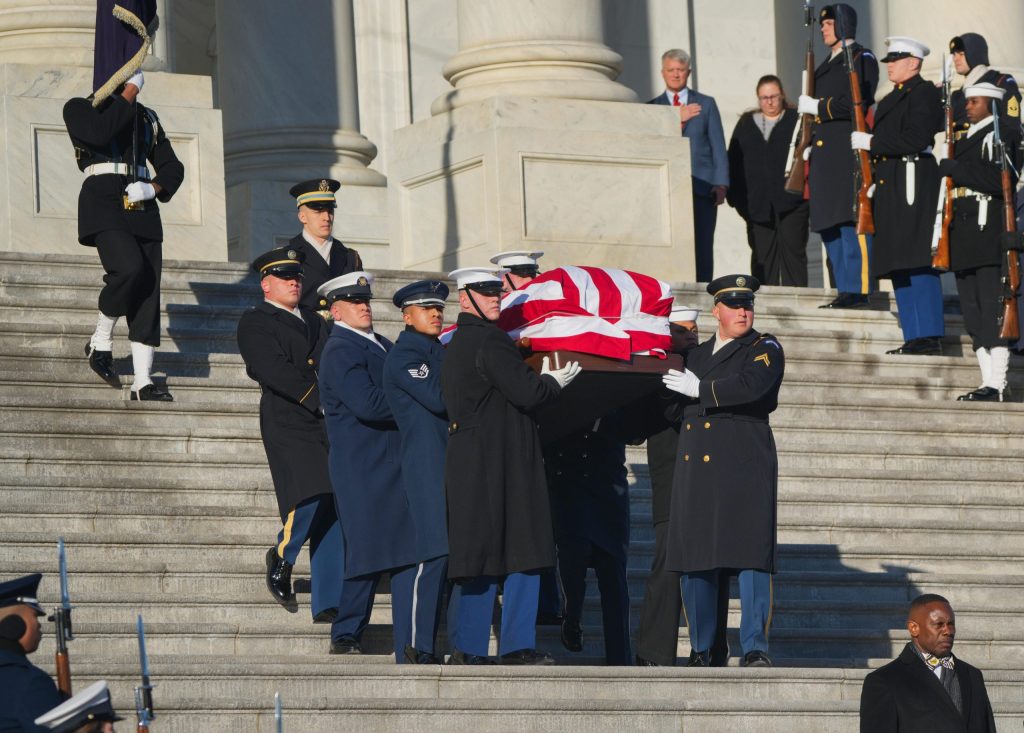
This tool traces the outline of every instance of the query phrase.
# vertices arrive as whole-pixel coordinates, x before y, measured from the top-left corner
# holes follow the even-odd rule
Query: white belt
[[[83,172],[88,176],[107,174],[130,175],[131,171],[129,164],[109,162],[104,162],[87,166]],[[135,174],[138,179],[148,181],[150,178],[149,169],[145,166],[136,166]]]
[[[978,203],[978,225],[979,229],[984,229],[988,222],[988,202],[994,199],[992,195],[982,193],[971,189],[967,187],[957,187],[953,189],[953,198],[962,198],[973,197]]]

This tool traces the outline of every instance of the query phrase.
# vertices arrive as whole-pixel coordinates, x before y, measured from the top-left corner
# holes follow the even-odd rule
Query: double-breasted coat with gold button
[[[785,366],[783,349],[774,336],[753,331],[731,341],[714,354],[715,336],[689,353],[686,366],[700,378],[699,399],[685,400],[673,485],[666,567],[677,572],[695,572],[717,568],[748,569],[774,572],[776,560],[777,454],[768,416],[776,409]]]

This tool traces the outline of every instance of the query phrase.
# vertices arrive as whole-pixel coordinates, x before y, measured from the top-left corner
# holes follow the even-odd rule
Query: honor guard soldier
[[[62,697],[52,679],[43,671],[28,661],[27,656],[38,649],[42,632],[38,617],[46,615],[37,600],[37,591],[42,575],[35,574],[0,583],[0,705],[0,731],[30,731],[34,733],[48,730],[35,725],[35,719],[61,703]]]
[[[316,375],[330,326],[314,312],[299,304],[303,287],[303,253],[287,246],[266,252],[253,262],[253,269],[259,273],[264,302],[242,315],[237,330],[238,345],[249,377],[261,385],[260,426],[283,525],[275,545],[266,552],[266,584],[275,600],[292,613],[298,609],[291,582],[291,571],[305,542],[309,544],[311,581],[311,607],[314,623],[330,623],[337,614],[344,571],[344,547],[328,470],[328,445]]]
[[[798,113],[815,115],[809,163],[810,228],[822,236],[838,294],[837,298],[821,307],[832,308],[866,308],[871,290],[870,269],[871,235],[857,235],[852,204],[855,200],[854,158],[848,149],[854,114],[848,69],[845,62],[844,45],[849,45],[861,88],[861,95],[865,112],[873,104],[878,78],[878,63],[872,52],[855,41],[857,15],[852,7],[844,3],[823,6],[819,16],[822,38],[831,55],[816,68],[814,79],[816,98],[800,95]]]
[[[106,681],[101,680],[94,683],[72,697],[35,720],[36,724],[53,733],[114,733],[113,723],[124,719],[114,711]]]
[[[405,651],[406,658],[413,663],[441,663],[434,649],[447,575],[447,528],[444,489],[444,464],[448,433],[448,420],[441,392],[440,380],[444,349],[437,338],[443,327],[443,315],[449,287],[440,281],[424,280],[408,284],[393,295],[393,303],[401,310],[405,328],[385,358],[383,381],[386,400],[400,431],[402,481],[415,528],[417,569],[413,591],[413,617],[411,621],[411,644]]]
[[[371,304],[373,275],[358,270],[327,281],[319,288],[319,295],[328,301],[334,324],[321,358],[320,387],[330,446],[329,461],[331,478],[345,542],[345,580],[338,617],[332,627],[332,654],[360,653],[360,640],[369,621],[378,582],[386,572],[390,577],[394,651],[397,663],[405,662],[407,647],[412,646],[413,600],[417,571],[416,528],[401,477],[401,447],[399,431],[384,392],[384,361],[394,344],[374,331]]]
[[[503,272],[502,290],[504,294],[521,289],[530,283],[540,272],[538,260],[544,255],[543,251],[516,250],[503,252],[491,258],[490,262]]]
[[[711,647],[716,635],[721,573],[726,569],[738,573],[741,608],[740,636],[743,666],[769,666],[767,631],[771,613],[772,579],[776,563],[777,455],[768,417],[776,408],[785,365],[783,350],[775,337],[754,331],[754,292],[760,287],[757,280],[747,275],[730,275],[713,280],[707,287],[715,302],[712,312],[719,324],[715,335],[689,353],[685,372],[670,370],[663,380],[668,388],[686,397],[674,474],[666,568],[683,573],[682,592],[691,645],[690,666],[709,666]]]
[[[551,370],[547,357],[540,376],[528,367],[508,336],[495,323],[500,315],[501,277],[491,268],[461,268],[448,275],[458,283],[460,312],[457,329],[447,348],[440,381],[450,422],[445,471],[445,483],[449,533],[449,578],[457,583],[452,595],[456,606],[454,627],[449,627],[453,664],[486,664],[490,629],[498,585],[504,583],[499,654],[505,664],[552,664],[554,659],[535,650],[539,571],[554,566],[554,548],[550,510],[538,429],[529,412],[552,400],[580,373],[578,363]]]
[[[141,64],[150,43],[113,15],[114,7],[133,18],[139,27],[156,27],[156,0],[137,3],[143,17],[136,17],[110,0],[99,0],[94,58],[93,94],[86,98],[73,98],[64,105],[63,118],[75,151],[77,165],[86,176],[78,199],[78,239],[81,244],[96,248],[106,274],[99,298],[97,324],[85,350],[91,368],[109,385],[121,387],[112,357],[112,333],[119,318],[126,317],[134,372],[131,400],[172,401],[171,393],[152,382],[151,371],[155,350],[160,345],[160,289],[163,233],[158,202],[167,203],[182,184],[185,169],[176,156],[156,112],[136,100],[143,87]]]
[[[976,33],[965,33],[951,39],[949,45],[956,72],[964,76],[964,89],[953,91],[951,98],[955,122],[958,130],[965,130],[972,124],[966,115],[966,88],[983,83],[993,84],[1005,92],[1000,129],[1006,136],[1019,136],[1021,124],[1021,94],[1016,81],[1012,75],[1002,73],[990,67],[987,42],[984,37]]]
[[[889,52],[881,59],[895,88],[877,104],[873,134],[855,131],[851,133],[851,149],[869,151],[874,165],[874,183],[873,207],[876,230],[871,272],[876,278],[891,278],[904,340],[903,345],[886,353],[915,355],[940,354],[944,328],[942,291],[939,273],[931,267],[932,224],[938,200],[940,181],[937,164],[932,154],[934,136],[943,129],[943,111],[940,90],[920,76],[920,67],[930,50],[923,44],[909,37],[890,37],[885,40]]]
[[[940,162],[940,174],[951,176],[953,188],[953,217],[950,227],[950,269],[954,271],[966,330],[972,339],[972,345],[981,371],[982,383],[977,389],[960,396],[957,400],[974,401],[1001,401],[1006,397],[1009,354],[1008,341],[999,338],[1000,301],[1002,265],[1005,258],[1002,221],[1003,201],[1000,163],[994,151],[992,105],[1003,105],[1005,91],[990,82],[980,82],[965,89],[965,108],[970,127],[960,135],[954,149],[954,159]],[[1016,150],[1020,140],[1019,127],[1015,135],[1005,140],[1009,150]],[[1010,168],[1016,168],[1021,164],[1018,158]]]
[[[301,232],[289,241],[288,246],[304,254],[304,286],[301,305],[324,314],[329,307],[328,301],[317,293],[323,283],[338,276],[363,269],[362,261],[357,251],[334,239],[332,233],[336,209],[335,193],[340,187],[340,183],[332,179],[318,179],[299,183],[293,186],[288,193],[296,199],[297,216],[303,227]]]

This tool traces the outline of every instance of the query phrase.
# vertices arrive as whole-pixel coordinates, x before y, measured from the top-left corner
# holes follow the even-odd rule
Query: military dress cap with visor
[[[283,279],[301,278],[303,276],[302,265],[305,259],[304,253],[291,247],[281,247],[269,251],[255,259],[252,265],[253,269],[260,274],[261,279],[269,275],[273,275]]]
[[[950,39],[949,48],[951,53],[964,52],[968,67],[972,69],[979,65],[989,66],[988,46],[984,37],[976,33],[965,33]]]
[[[435,280],[421,280],[409,284],[399,289],[393,296],[393,304],[400,309],[410,306],[433,307],[438,306],[443,308],[450,289],[445,283]]]
[[[901,59],[911,57],[922,59],[930,54],[930,49],[924,44],[910,37],[896,36],[891,37],[887,37],[885,41],[888,51],[884,57],[879,60],[883,63],[889,63]]]
[[[857,27],[857,13],[851,6],[845,3],[835,3],[837,4],[827,5],[822,8],[819,14],[819,21],[832,20],[835,22],[835,27],[836,37],[839,38],[840,28],[845,39],[855,38]]]
[[[315,179],[295,184],[288,192],[295,198],[297,208],[305,205],[316,210],[332,209],[336,208],[335,192],[340,188],[340,182],[332,179]]]
[[[753,306],[754,300],[754,293],[760,288],[760,282],[751,275],[734,274],[717,278],[709,283],[706,291],[713,296],[715,304],[722,303],[730,307]]]
[[[330,303],[340,300],[367,300],[372,298],[372,292],[371,288],[374,278],[371,273],[363,271],[355,271],[329,280],[319,287],[317,291],[320,296],[324,298]]]
[[[508,270],[482,267],[467,267],[454,270],[449,273],[449,278],[456,281],[459,290],[470,290],[486,296],[494,296],[501,295],[502,289],[502,282],[501,277]]]
[[[544,251],[520,250],[501,252],[490,259],[490,262],[500,268],[507,269],[511,274],[523,277],[536,276],[539,272],[538,259],[544,255]]]
[[[94,683],[50,711],[35,719],[34,723],[57,733],[69,733],[90,722],[103,721],[116,722],[124,719],[114,711],[106,681],[101,680]]]
[[[41,574],[37,573],[20,577],[0,584],[0,609],[16,605],[26,605],[35,610],[36,615],[46,615],[39,604],[37,597],[38,587],[42,578]]]
[[[997,100],[1003,100],[1005,96],[1005,90],[989,82],[983,82],[965,87],[963,91],[966,98],[981,97],[991,98]]]

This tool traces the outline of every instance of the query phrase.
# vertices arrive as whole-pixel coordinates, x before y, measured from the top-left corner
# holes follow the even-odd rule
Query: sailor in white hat
[[[35,724],[58,733],[114,733],[113,722],[123,720],[113,709],[106,681],[100,680],[34,720]]]
[[[521,289],[535,278],[540,272],[538,260],[544,255],[544,251],[518,250],[499,253],[491,258],[490,262],[494,264],[499,268],[506,270],[503,277],[503,292],[507,293],[512,291]]]
[[[472,307],[472,311],[481,318],[487,321],[496,321],[500,313],[500,297],[503,291],[502,275],[506,272],[503,268],[465,267],[449,272],[449,278],[457,282],[460,305],[464,311],[468,310],[467,305]]]

